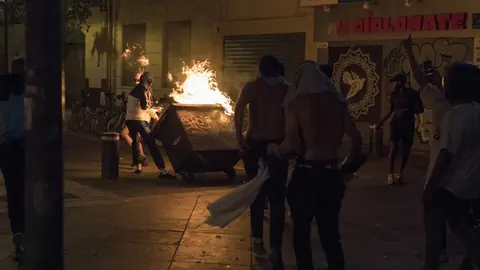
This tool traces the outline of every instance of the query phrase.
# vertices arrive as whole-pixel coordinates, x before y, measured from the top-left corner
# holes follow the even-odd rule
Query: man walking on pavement
[[[432,127],[430,139],[430,159],[426,179],[430,178],[436,159],[440,151],[440,124],[444,116],[451,108],[450,102],[446,99],[442,83],[442,77],[440,74],[428,61],[423,64],[423,71],[422,71],[413,54],[413,43],[410,35],[402,44],[408,56],[409,61],[412,73],[415,80],[420,85],[420,97],[425,108],[431,109],[432,113]],[[445,263],[449,261],[446,250],[446,232],[443,239],[443,250],[439,257],[439,263]]]
[[[2,87],[9,87],[3,89],[0,105],[3,129],[0,146],[0,168],[2,172],[5,184],[8,204],[8,214],[13,235],[14,249],[13,257],[19,264],[22,260],[24,250],[25,212],[24,200],[25,196],[24,192],[25,186],[25,127],[26,123],[25,119],[24,96],[24,84],[23,79],[25,60],[24,58],[18,58],[12,62],[12,74],[8,74],[9,77],[6,82]]]
[[[385,121],[393,115],[393,116],[390,122],[391,134],[390,138],[391,142],[390,159],[390,166],[387,181],[388,185],[399,184],[403,184],[403,173],[409,158],[414,139],[415,129],[415,115],[423,112],[423,106],[418,92],[406,86],[407,78],[405,74],[398,74],[389,81],[394,84],[394,90],[391,94],[390,99],[390,111],[380,122],[376,127],[377,129],[382,127]],[[402,157],[400,169],[398,173],[395,173],[395,165],[398,153],[401,145]]]
[[[307,61],[302,64],[296,81],[286,98],[284,104],[286,108],[286,138],[280,145],[271,143],[268,147],[268,153],[278,158],[296,158],[296,165],[287,192],[287,199],[290,206],[293,224],[293,242],[298,270],[314,270],[310,236],[312,219],[315,217],[319,234],[328,265],[328,270],[345,270],[344,256],[339,229],[339,216],[346,187],[343,173],[339,169],[339,159],[338,154],[344,132],[351,138],[351,147],[350,157],[353,158],[360,154],[362,138],[349,112],[346,99],[335,88],[327,76],[321,72],[316,63],[312,61]]]
[[[470,218],[471,201],[477,199],[480,193],[480,158],[480,144],[478,140],[480,133],[480,106],[475,100],[480,90],[480,69],[471,63],[463,62],[457,62],[450,66],[445,77],[445,95],[451,102],[453,106],[443,117],[439,134],[440,150],[434,164],[423,195],[426,237],[425,270],[439,270],[439,257],[442,251],[442,245],[444,241],[445,229],[445,224],[448,223],[451,230],[465,245],[472,260],[480,267],[480,240],[473,227]]]
[[[235,108],[235,119],[236,135],[239,145],[244,151],[244,160],[245,170],[248,178],[252,179],[257,175],[259,159],[266,158],[267,145],[272,142],[280,143],[284,140],[285,126],[285,118],[282,104],[288,90],[288,86],[280,72],[280,63],[274,56],[264,56],[261,60],[259,66],[260,76],[255,81],[249,82],[243,88]],[[251,206],[251,219],[252,249],[255,254],[260,256],[266,254],[263,239],[264,197],[268,199],[270,211],[270,244],[271,252],[269,259],[275,269],[284,269],[282,251],[285,216],[285,191],[289,165],[287,161],[276,158],[268,158],[267,163],[270,177],[265,183],[259,195]],[[248,127],[244,138],[242,134],[242,128],[244,112],[248,104],[249,112]]]

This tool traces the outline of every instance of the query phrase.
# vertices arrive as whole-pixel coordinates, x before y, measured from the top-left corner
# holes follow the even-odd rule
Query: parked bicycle
[[[118,100],[122,101],[121,109],[120,110],[118,109],[113,112],[114,113],[111,118],[107,121],[106,127],[106,131],[109,132],[119,132],[122,128],[125,121],[126,114],[127,98],[127,97],[124,91],[121,95],[116,96],[116,100]]]
[[[119,99],[126,103],[124,96],[124,94],[116,96],[114,93],[105,93],[105,97],[109,100],[106,107],[93,109],[88,106],[88,101],[91,97],[91,93],[86,92],[82,90],[82,99],[74,104],[68,125],[69,129],[73,131],[78,131],[80,130],[90,132],[94,132],[99,135],[108,130],[108,124],[112,118],[115,118],[119,113],[124,111],[124,109],[118,110],[115,105],[117,100]]]

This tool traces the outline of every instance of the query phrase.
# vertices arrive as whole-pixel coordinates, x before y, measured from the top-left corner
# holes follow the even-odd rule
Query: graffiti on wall
[[[358,121],[371,122],[376,122],[380,114],[379,96],[381,83],[381,72],[382,46],[361,46],[359,47],[329,47],[329,55],[330,63],[333,67],[332,81],[335,86],[345,95],[349,102],[349,107],[351,115]]]
[[[444,76],[446,70],[453,61],[457,61],[466,60],[469,52],[469,48],[465,41],[453,41],[447,38],[439,38],[423,42],[418,42],[413,44],[413,52],[418,64],[421,66],[424,61],[431,61],[434,67]],[[392,76],[397,73],[401,72],[409,75],[409,83],[411,82],[411,87],[418,88],[417,82],[411,81],[412,77],[410,70],[410,66],[408,56],[400,44],[399,44],[389,52],[384,59],[384,71],[387,76]],[[389,99],[390,93],[393,89],[389,89],[387,99]]]
[[[461,40],[459,39],[453,40],[446,38],[437,38],[422,42],[414,42],[413,51],[417,64],[423,67],[422,63],[426,61],[431,61],[433,65],[443,77],[449,65],[454,61],[460,61],[468,59],[469,52],[468,39]],[[401,72],[408,75],[408,85],[414,89],[418,89],[419,85],[413,78],[411,73],[409,60],[407,55],[401,44],[391,49],[384,59],[384,72],[389,78],[397,73]],[[431,111],[427,107],[425,113],[417,118],[417,131],[420,137],[421,141],[428,141],[430,136],[431,124]],[[389,101],[391,92],[393,91],[393,87],[387,87],[387,93],[386,97]]]

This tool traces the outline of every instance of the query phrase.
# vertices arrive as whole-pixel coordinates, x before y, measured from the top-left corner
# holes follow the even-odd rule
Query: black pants
[[[135,164],[141,162],[141,158],[138,146],[137,144],[139,143],[137,134],[141,134],[143,140],[147,146],[152,157],[158,169],[165,169],[165,164],[163,159],[158,148],[154,139],[151,135],[151,131],[149,125],[146,121],[132,120],[127,120],[126,124],[129,130],[132,140],[132,157]]]
[[[15,142],[4,143],[0,144],[0,168],[2,172],[5,184],[8,204],[8,212],[11,228],[13,234],[24,233],[25,226],[24,222],[25,218],[24,200],[25,196],[24,190],[25,182],[25,146],[23,141],[13,141]]]
[[[446,228],[445,224],[448,224],[451,230],[467,248],[470,257],[478,264],[480,263],[480,240],[473,229],[470,212],[472,203],[470,200],[463,200],[456,197],[446,189],[441,188],[437,188],[434,193],[430,201],[426,202],[424,206],[424,216],[426,239],[425,266],[425,270],[435,270],[439,269],[439,256],[442,251]]]
[[[392,122],[391,125],[391,131],[390,140],[394,143],[402,143],[402,146],[406,147],[410,147],[413,145],[414,141],[415,130],[414,121],[399,121],[397,120],[396,122]]]
[[[339,216],[346,187],[342,173],[337,169],[333,169],[320,165],[314,165],[310,167],[302,167],[302,165],[297,164],[287,191],[287,199],[290,206],[293,225],[293,242],[298,270],[311,270],[315,269],[313,264],[310,235],[311,233],[311,222],[315,216],[318,231],[326,258],[328,264],[329,270],[344,270],[344,256],[339,229]],[[338,162],[332,162],[333,167],[337,166]]]
[[[252,204],[250,209],[251,213],[251,229],[252,237],[257,238],[263,238],[263,224],[265,205],[265,198],[267,198],[269,203],[270,217],[270,249],[281,249],[283,244],[283,237],[285,217],[285,198],[286,184],[288,172],[288,161],[278,159],[273,157],[267,158],[265,156],[268,142],[256,141],[248,141],[248,150],[244,157],[244,164],[246,173],[249,180],[253,179],[257,174],[258,170],[258,164],[260,157],[266,160],[270,175],[270,177],[264,185],[259,195]]]

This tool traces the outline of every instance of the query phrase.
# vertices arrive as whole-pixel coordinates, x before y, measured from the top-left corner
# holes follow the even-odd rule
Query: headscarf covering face
[[[295,83],[291,86],[289,91],[284,101],[284,106],[299,96],[303,96],[324,93],[330,93],[336,95],[339,101],[343,103],[347,103],[346,99],[335,87],[332,83],[328,76],[323,73],[319,68],[316,62],[312,61],[305,61],[300,65],[299,72],[296,79]]]

